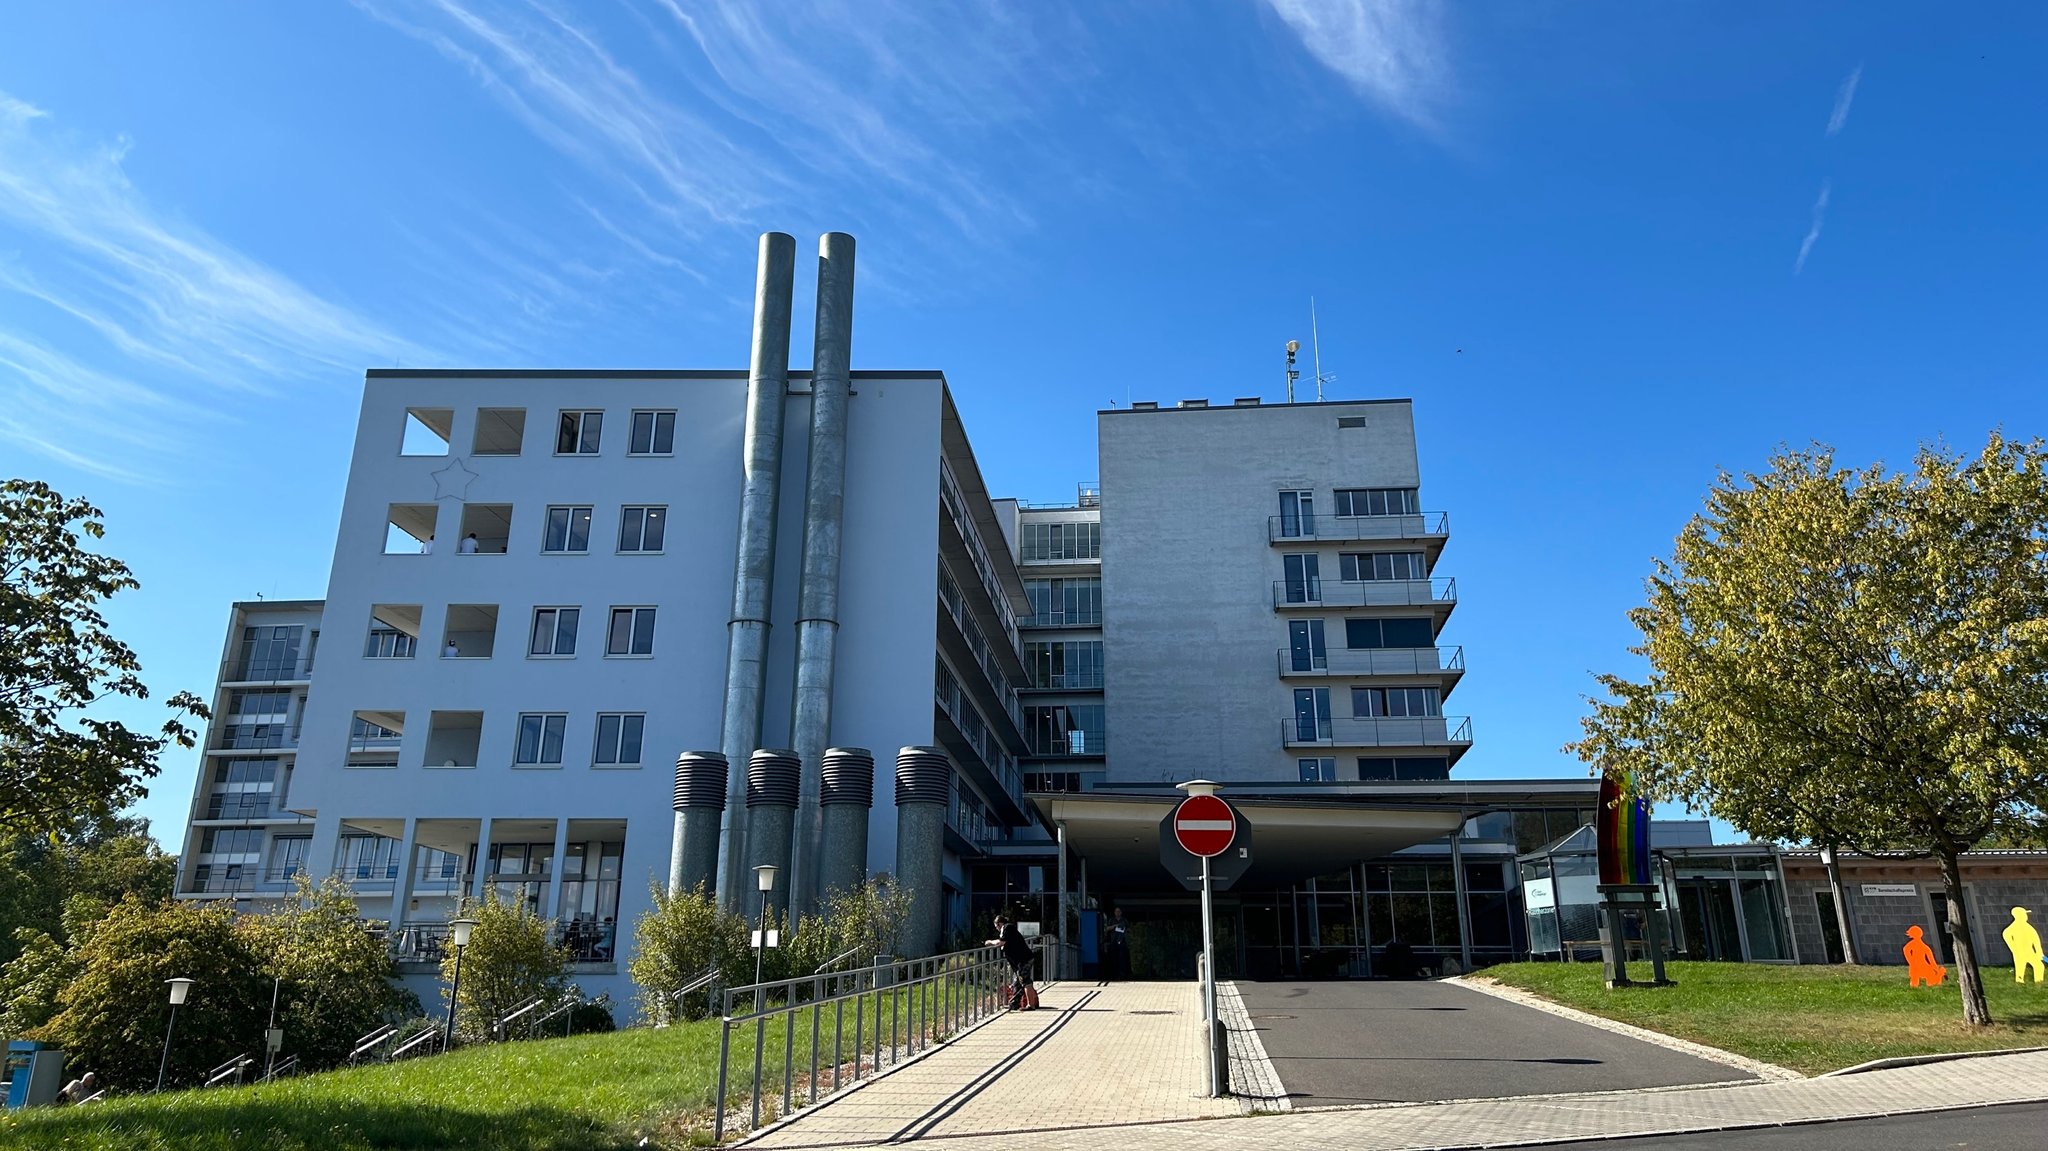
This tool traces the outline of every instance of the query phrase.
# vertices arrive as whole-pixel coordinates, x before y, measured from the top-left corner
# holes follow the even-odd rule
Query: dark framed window
[[[663,549],[667,509],[663,506],[625,506],[621,510],[618,551],[622,553],[660,553]]]
[[[1336,515],[1340,517],[1354,517],[1420,514],[1417,488],[1374,488],[1370,489],[1339,489],[1335,491]]]
[[[588,506],[551,506],[547,509],[543,545],[543,553],[584,553],[588,551],[592,514],[592,508]]]
[[[631,415],[629,455],[672,455],[676,412],[671,411],[634,410]]]
[[[1345,623],[1347,647],[1352,649],[1421,648],[1434,646],[1434,629],[1430,620],[1424,617],[1368,618],[1346,618]]]
[[[535,608],[529,648],[529,655],[552,656],[574,655],[581,609],[573,607]]]
[[[656,615],[656,609],[652,607],[616,607],[611,610],[607,640],[607,655],[651,655]]]
[[[1340,556],[1340,576],[1344,582],[1410,580],[1427,579],[1428,575],[1424,554],[1420,552],[1376,552],[1372,553],[1345,553]]]
[[[638,765],[641,761],[645,717],[641,714],[608,713],[598,715],[595,763],[607,765]]]
[[[1441,717],[1441,689],[1434,687],[1355,687],[1351,688],[1352,698],[1352,713],[1354,717]]]
[[[515,763],[523,765],[561,765],[562,752],[567,716],[559,713],[525,713],[520,716]]]
[[[1334,757],[1305,757],[1297,760],[1301,782],[1332,782],[1336,780],[1336,761]]]
[[[594,455],[600,453],[603,412],[589,410],[564,411],[559,414],[556,455]]]

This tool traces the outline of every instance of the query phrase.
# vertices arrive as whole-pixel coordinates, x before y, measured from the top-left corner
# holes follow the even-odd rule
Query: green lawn
[[[121,1097],[85,1106],[0,1114],[0,1149],[76,1149],[80,1151],[386,1151],[472,1147],[525,1151],[621,1151],[641,1144],[671,1149],[705,1141],[716,1086],[719,1025],[708,1023],[471,1047],[443,1055],[312,1075],[261,1086]],[[745,1110],[753,1056],[753,1028],[735,1030],[729,1107]],[[763,1061],[779,1104],[785,1036],[776,1019],[768,1025]],[[793,1038],[798,1083],[809,1071],[810,1014],[802,1011]],[[821,1088],[829,1091],[834,1013],[827,1008],[821,1022]],[[876,998],[868,998],[863,1013],[863,1044],[873,1059]],[[854,1009],[845,1005],[845,1059],[852,1060]],[[899,1018],[907,1039],[908,1017]]]
[[[1600,964],[1519,963],[1489,967],[1479,974],[1574,1008],[1812,1074],[1892,1056],[2048,1045],[2048,984],[2015,985],[2010,968],[1983,970],[1994,1025],[1976,1030],[1963,1025],[1956,976],[1939,988],[1910,988],[1905,968],[1677,962],[1667,965],[1675,987],[1604,989]]]

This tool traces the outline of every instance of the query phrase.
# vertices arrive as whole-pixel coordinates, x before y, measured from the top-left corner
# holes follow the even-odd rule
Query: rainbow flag
[[[1648,801],[1635,797],[1632,778],[1626,785],[1611,776],[1603,776],[1600,789],[1600,803],[1596,831],[1600,883],[1604,885],[1623,884],[1647,885],[1653,882],[1649,836],[1650,816]]]

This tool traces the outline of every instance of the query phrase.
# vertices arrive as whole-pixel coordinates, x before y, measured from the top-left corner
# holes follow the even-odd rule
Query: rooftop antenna
[[[1286,345],[1286,395],[1288,404],[1294,403],[1294,386],[1299,374],[1296,364],[1296,356],[1300,346],[1298,340],[1289,340]]]
[[[1324,387],[1326,383],[1334,383],[1337,377],[1334,373],[1324,373],[1320,367],[1319,336],[1317,328],[1315,302],[1311,296],[1312,351],[1317,403],[1324,402]]]

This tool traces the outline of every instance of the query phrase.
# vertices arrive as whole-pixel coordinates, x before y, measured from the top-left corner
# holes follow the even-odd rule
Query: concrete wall
[[[1937,864],[1930,860],[1889,860],[1879,863],[1844,865],[1842,880],[1864,964],[1902,965],[1907,927],[1919,925],[1931,943],[1936,923],[1932,895],[1944,891]],[[2002,938],[2014,906],[2028,908],[2033,926],[2048,936],[2048,856],[2024,862],[1988,857],[1964,858],[1964,888],[1970,903],[1973,942],[1982,968],[2006,967],[2009,976],[2012,957]],[[1814,892],[1827,890],[1826,878],[1817,861],[1802,865],[1789,855],[1785,862],[1789,908],[1801,958],[1806,962],[1823,962],[1826,956]],[[1914,895],[1869,896],[1861,892],[1863,883],[1914,887]]]
[[[1152,782],[1200,775],[1225,781],[1291,781],[1299,779],[1294,754],[1281,747],[1282,723],[1291,716],[1292,690],[1277,677],[1276,652],[1287,643],[1286,621],[1272,609],[1271,586],[1282,578],[1283,550],[1317,551],[1325,579],[1335,582],[1340,546],[1331,542],[1284,549],[1269,543],[1268,519],[1280,513],[1279,491],[1312,488],[1320,515],[1334,512],[1333,489],[1419,486],[1411,404],[1399,401],[1108,411],[1099,414],[1105,657],[1111,781]],[[1348,693],[1332,682],[1333,710],[1339,718],[1348,714]],[[1342,612],[1332,612],[1326,625],[1333,645],[1342,643]],[[1339,429],[1339,417],[1364,415],[1365,427]]]

